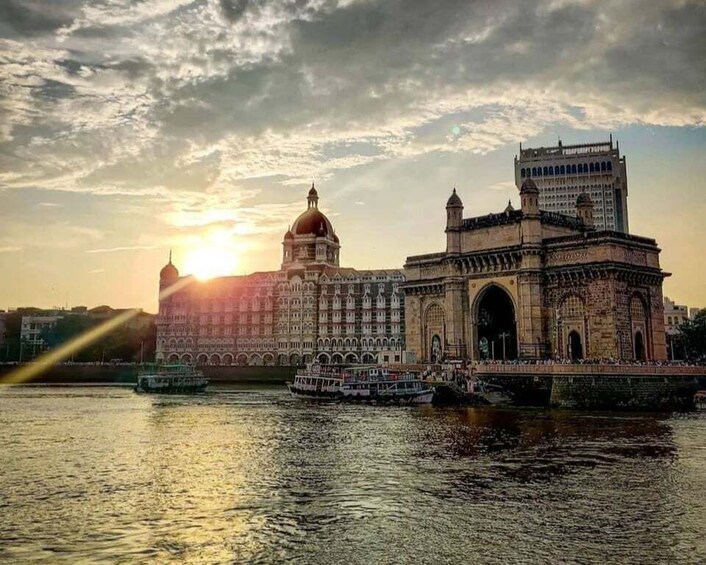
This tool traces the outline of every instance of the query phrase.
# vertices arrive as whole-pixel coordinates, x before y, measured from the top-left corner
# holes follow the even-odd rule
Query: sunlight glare
[[[217,231],[210,234],[209,238],[188,251],[184,260],[184,274],[191,274],[201,280],[207,280],[216,277],[234,274],[238,261],[238,255],[234,249],[231,234],[224,231]]]

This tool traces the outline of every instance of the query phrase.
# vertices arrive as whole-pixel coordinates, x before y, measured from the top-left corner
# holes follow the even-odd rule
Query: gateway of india
[[[307,198],[307,208],[284,235],[282,263],[278,271],[216,278],[203,283],[180,275],[171,261],[160,272],[160,292],[186,279],[176,292],[162,294],[157,321],[157,360],[216,365],[296,365],[314,360],[324,363],[377,363],[384,352],[398,352],[421,362],[492,359],[607,358],[630,360],[666,360],[662,283],[667,275],[659,266],[659,249],[654,240],[619,232],[594,229],[593,202],[585,191],[576,199],[576,217],[539,209],[539,188],[530,177],[521,184],[519,211],[509,204],[503,212],[464,219],[462,202],[454,190],[446,205],[446,250],[436,253],[408,257],[403,270],[360,271],[339,266],[340,241],[327,217],[318,208],[318,194],[313,184]]]
[[[609,358],[631,360],[666,360],[662,289],[663,279],[668,275],[659,268],[659,249],[654,240],[615,231],[594,230],[593,203],[587,192],[580,193],[576,201],[576,217],[539,210],[539,189],[530,177],[522,183],[520,191],[521,209],[516,211],[509,203],[504,212],[464,219],[462,201],[454,190],[446,205],[446,250],[438,253],[408,257],[405,266],[406,348],[416,353],[420,359],[434,361],[446,358],[483,359]]]

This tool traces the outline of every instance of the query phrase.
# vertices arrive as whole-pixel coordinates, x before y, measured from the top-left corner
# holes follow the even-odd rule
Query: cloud
[[[101,248],[86,250],[86,253],[109,253],[126,251],[143,250],[150,250],[157,249],[157,246],[148,246],[121,246],[109,248]]]
[[[596,2],[585,0],[471,1],[331,0],[186,0],[102,1],[56,0],[47,11],[38,0],[12,1],[0,10],[0,190],[29,188],[128,197],[159,209],[158,218],[179,228],[225,221],[270,229],[296,206],[282,196],[289,188],[377,162],[440,153],[486,153],[557,127],[613,129],[631,124],[703,126],[706,119],[706,60],[699,45],[706,20],[706,7],[702,2],[682,0]],[[268,209],[264,202],[282,202]]]
[[[17,246],[3,246],[5,247],[0,247],[0,253],[6,253],[20,251],[24,248]]]

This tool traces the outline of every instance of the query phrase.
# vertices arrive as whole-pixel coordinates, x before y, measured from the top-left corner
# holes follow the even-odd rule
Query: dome
[[[454,187],[452,194],[449,198],[446,205],[448,207],[462,207],[463,205],[461,200],[457,194],[455,189]]]
[[[318,196],[318,194],[313,183],[312,182],[312,186],[308,193],[308,196]]]
[[[315,207],[311,207],[301,214],[295,221],[292,227],[291,232],[296,235],[304,235],[329,236],[333,235],[333,229],[331,224],[327,217]]]
[[[593,206],[593,204],[592,200],[588,194],[584,191],[579,195],[577,199],[576,204],[577,207],[584,206]]]
[[[289,230],[285,233],[284,238],[286,240],[290,240],[294,237],[291,230]]]
[[[513,212],[514,210],[514,208],[511,203],[511,200],[508,200],[508,204],[504,211],[507,213]]]
[[[526,194],[530,193],[539,194],[539,190],[537,187],[535,182],[530,178],[528,178],[521,184],[520,194]]]
[[[333,235],[333,239],[335,243],[340,243],[339,237],[334,233]]]
[[[161,269],[160,274],[160,279],[174,279],[179,277],[179,273],[176,267],[172,264],[170,259],[170,262]]]

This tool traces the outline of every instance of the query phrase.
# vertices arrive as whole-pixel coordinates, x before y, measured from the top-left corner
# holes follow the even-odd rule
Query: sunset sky
[[[362,268],[400,268],[408,255],[443,250],[446,200],[455,184],[468,216],[503,210],[509,199],[519,205],[512,166],[519,146],[606,140],[611,132],[627,158],[630,232],[656,238],[662,250],[662,267],[674,275],[665,282],[665,294],[680,303],[706,307],[706,128],[706,3],[699,1],[490,0],[486,1],[298,0],[6,0],[0,1],[0,307],[110,304],[156,310],[158,273],[173,247],[175,263],[183,271],[199,257],[213,257],[221,271],[238,274],[279,268],[283,233],[306,205],[306,192],[314,179],[321,205],[341,237],[341,265]]]

